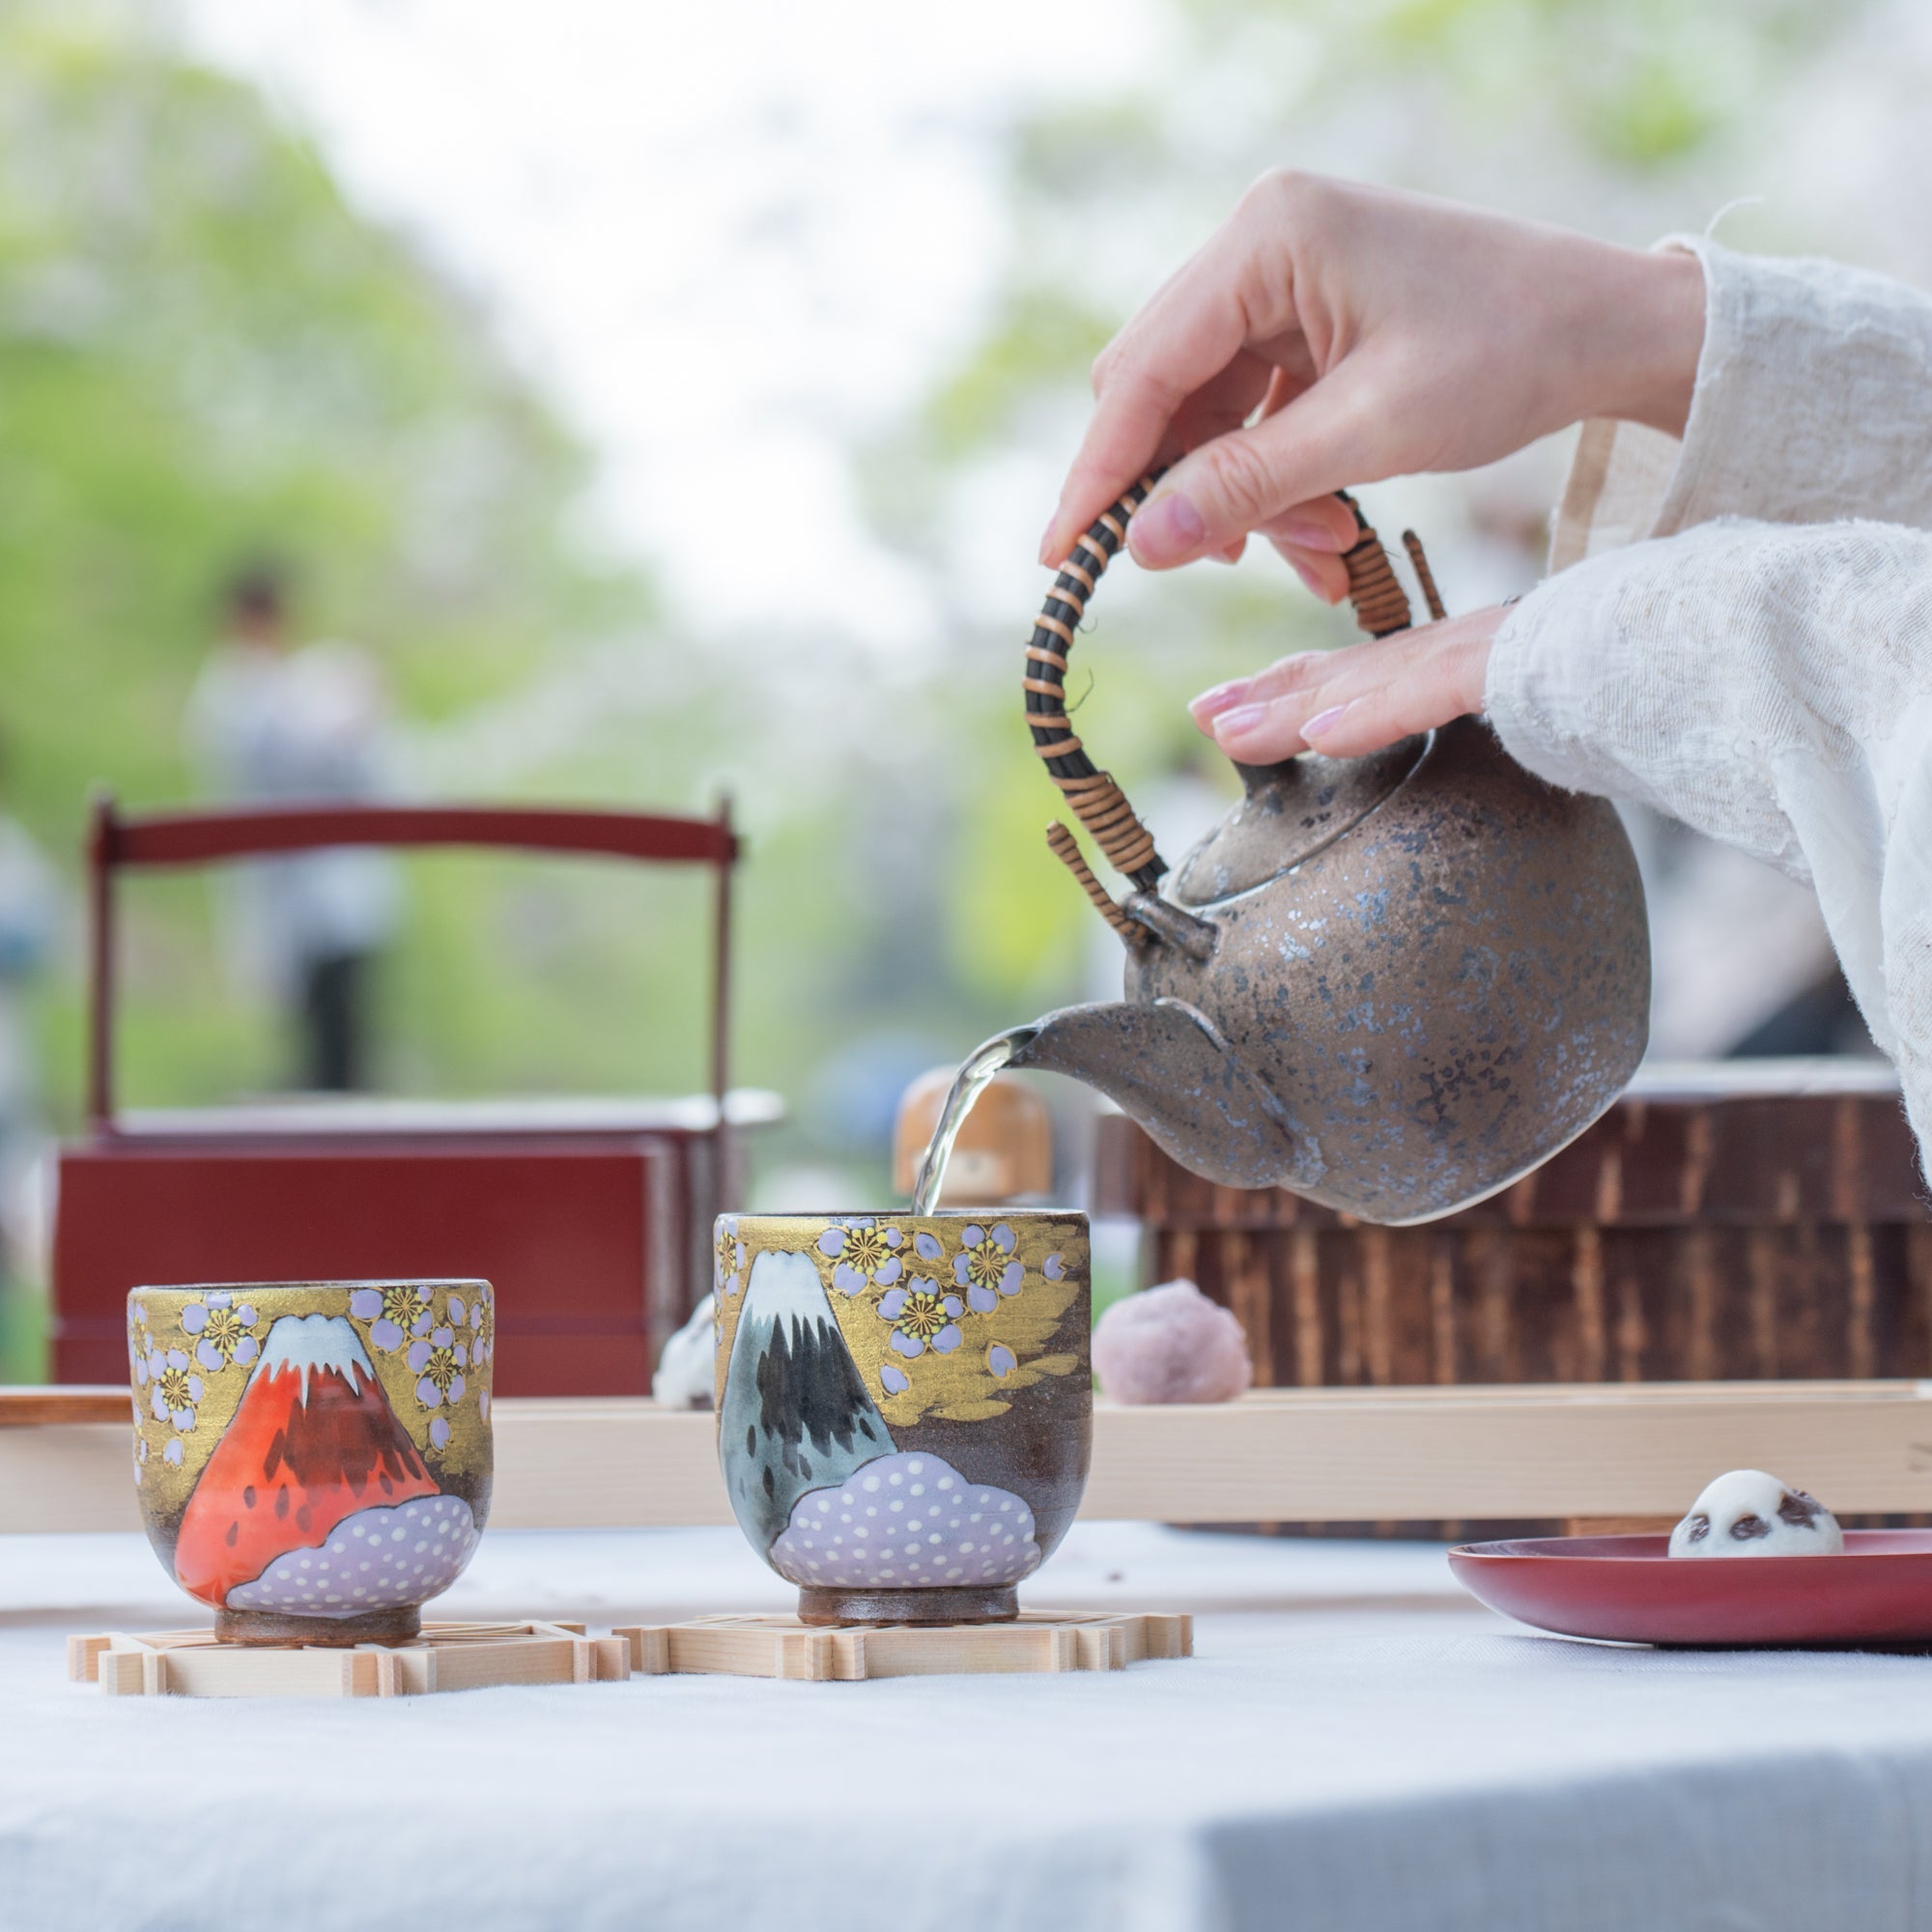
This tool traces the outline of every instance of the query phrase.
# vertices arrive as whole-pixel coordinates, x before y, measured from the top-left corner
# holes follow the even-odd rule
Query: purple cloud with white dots
[[[785,1529],[772,1544],[768,1558],[781,1575],[799,1585],[840,1587],[936,1587],[1013,1584],[1032,1573],[1041,1561],[1032,1512],[1023,1499],[1005,1489],[968,1482],[949,1462],[926,1451],[900,1451],[867,1462],[841,1484],[801,1495]]]

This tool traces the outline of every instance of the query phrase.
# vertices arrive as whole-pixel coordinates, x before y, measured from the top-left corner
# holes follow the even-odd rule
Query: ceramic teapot
[[[1153,479],[1148,477],[1096,521],[1059,574],[1027,650],[1027,720],[1049,775],[1132,891],[1118,902],[1094,877],[1065,824],[1047,837],[1126,948],[1124,1000],[1059,1010],[1013,1034],[1009,1065],[1067,1073],[1107,1094],[1180,1164],[1224,1186],[1278,1186],[1373,1223],[1414,1224],[1467,1207],[1520,1178],[1586,1128],[1618,1094],[1645,1050],[1650,989],[1647,922],[1634,855],[1608,802],[1555,789],[1512,761],[1484,722],[1470,717],[1354,760],[1305,753],[1270,767],[1238,767],[1246,795],[1172,874],[1113,778],[1094,765],[1066,718],[1063,681],[1077,624]],[[1379,540],[1356,510],[1359,538],[1346,558],[1356,619],[1375,637],[1407,628],[1410,605]],[[1419,541],[1405,537],[1432,615],[1443,614]]]

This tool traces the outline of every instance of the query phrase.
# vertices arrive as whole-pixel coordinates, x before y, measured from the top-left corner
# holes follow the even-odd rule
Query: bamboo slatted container
[[[1188,1276],[1243,1321],[1263,1387],[1932,1377],[1932,1227],[1894,1075],[1885,1065],[1850,1060],[1671,1064],[1646,1068],[1600,1122],[1536,1172],[1482,1204],[1424,1227],[1370,1228],[1281,1191],[1216,1188],[1177,1166],[1122,1115],[1100,1122],[1094,1209],[1142,1221],[1144,1282]],[[1467,1523],[1374,1524],[1379,1534],[1464,1535]]]

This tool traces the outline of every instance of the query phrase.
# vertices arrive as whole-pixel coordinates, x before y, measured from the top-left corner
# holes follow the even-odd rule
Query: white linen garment
[[[1509,753],[1553,783],[1650,805],[1812,884],[1852,988],[1877,1043],[1895,1063],[1926,1171],[1932,1171],[1932,297],[1833,263],[1742,257],[1706,241],[1676,240],[1702,259],[1707,288],[1706,334],[1683,440],[1621,421],[1585,424],[1556,520],[1549,577],[1509,615],[1492,648],[1485,708]]]

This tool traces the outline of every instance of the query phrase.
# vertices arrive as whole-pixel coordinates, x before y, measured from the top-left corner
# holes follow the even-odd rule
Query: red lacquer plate
[[[1453,1574],[1482,1603],[1522,1622],[1569,1636],[1657,1644],[1722,1647],[1932,1643],[1932,1529],[1847,1530],[1842,1555],[1669,1559],[1666,1536],[1651,1534],[1513,1540],[1463,1546],[1448,1552]]]

